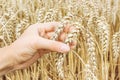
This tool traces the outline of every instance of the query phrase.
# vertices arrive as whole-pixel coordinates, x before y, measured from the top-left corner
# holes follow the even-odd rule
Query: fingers
[[[47,40],[48,39],[49,39],[56,33],[52,32],[48,32],[50,33],[46,33]]]
[[[67,36],[67,34],[65,33],[61,33],[61,34],[58,39],[58,41],[63,42],[65,42],[65,40]],[[75,47],[77,43],[77,41],[75,39],[73,42],[69,43],[69,45],[71,49],[75,48]],[[50,33],[48,33],[46,37],[48,39],[50,39],[53,35],[55,33],[52,32]]]
[[[56,28],[61,24],[58,22],[47,22],[49,23],[37,24],[39,31],[40,35],[44,36],[42,35],[44,34],[45,36],[45,33],[51,32],[55,32]],[[68,33],[70,29],[70,24],[69,26],[68,24],[64,27],[63,32]]]
[[[67,24],[64,29],[63,31],[66,33],[68,33],[70,31],[71,25],[69,25]]]
[[[50,32],[55,30],[58,25],[60,25],[60,23],[58,22],[50,22],[46,23],[38,24],[38,26],[39,30],[44,29],[45,32]]]
[[[58,22],[50,22],[46,23],[43,23],[41,27],[40,26],[39,31],[41,34],[40,35],[45,38],[50,39],[51,39],[51,38],[54,34],[56,27],[57,27],[61,24]],[[58,38],[58,41],[64,42],[66,38],[67,34],[76,29],[74,28],[76,27],[70,27],[72,26],[68,24],[64,27],[63,32],[62,31]],[[72,48],[76,46],[76,44],[75,43],[77,42],[73,42],[71,43],[70,44],[71,49]]]
[[[77,41],[72,41],[74,42],[69,43],[70,48],[73,49],[76,47],[77,43]]]
[[[61,24],[58,22],[47,22],[49,23],[37,24],[38,28],[38,29],[40,36],[45,37],[47,33],[54,32],[55,32],[56,28]],[[70,30],[70,24],[69,26],[68,24],[64,27],[63,32],[68,33]]]
[[[64,41],[66,37],[66,33],[64,32],[60,34],[58,38],[58,42],[59,41],[65,42]],[[48,39],[50,39],[54,34],[54,32],[49,32],[51,33],[47,33],[45,37]]]
[[[43,38],[39,38],[38,43],[37,41],[36,48],[39,49],[45,49],[53,51],[65,53],[69,51],[70,49],[71,48],[67,45],[61,42],[51,40]]]
[[[65,33],[61,33],[60,38],[59,36],[58,40],[64,42],[66,38],[67,34]]]
[[[45,33],[46,34],[44,29],[42,27],[39,31],[39,35],[42,37],[45,37]]]
[[[68,27],[63,30],[65,31],[61,33],[58,38],[58,41],[65,42],[65,40],[67,36],[67,34],[68,34],[74,30],[75,30],[75,27]],[[75,48],[75,47],[77,43],[77,41],[75,39],[73,42],[69,43],[69,45],[71,49]],[[54,35],[54,32],[50,32],[46,34],[46,38],[49,39]]]

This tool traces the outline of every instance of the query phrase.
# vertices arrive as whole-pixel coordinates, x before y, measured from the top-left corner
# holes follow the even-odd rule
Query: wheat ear
[[[55,9],[49,9],[46,13],[44,18],[44,22],[51,22],[55,20],[56,20],[57,16],[56,17],[57,10]]]
[[[96,67],[98,67],[97,64],[97,60],[96,56],[97,58],[95,48],[96,47],[94,38],[93,38],[92,34],[89,30],[85,30],[87,31],[86,34],[86,38],[87,52],[87,59],[88,57],[86,67],[85,66],[86,71],[85,76],[85,80],[98,80],[97,73],[98,68]]]
[[[26,25],[27,27],[29,23],[29,12],[27,8],[24,8],[23,11],[25,15],[25,17],[21,20],[19,24],[16,25],[15,30],[16,35],[16,39],[20,37],[19,36],[23,33],[21,33],[24,27],[25,29]]]
[[[40,9],[36,10],[36,16],[37,14],[36,19],[38,20],[35,20],[39,23],[43,22],[45,12],[45,8]]]
[[[57,55],[58,59],[56,59],[56,65],[58,74],[61,79],[62,79],[66,76],[64,76],[63,65],[62,67],[64,60],[65,54],[58,53]],[[78,26],[78,23],[75,23],[73,24],[74,26],[77,30],[73,30],[73,31],[69,33],[65,41],[66,44],[68,44],[72,42],[73,42],[73,40],[77,38],[77,36],[80,31],[80,29],[81,25],[79,24]]]
[[[116,63],[118,58],[118,57],[120,54],[120,31],[118,32],[117,32],[113,35],[112,44],[113,55],[113,59]]]
[[[108,23],[106,22],[105,17],[101,17],[96,21],[97,25],[97,28],[100,42],[103,54],[106,54],[108,50],[109,42],[110,32],[110,28],[108,27],[110,27]]]

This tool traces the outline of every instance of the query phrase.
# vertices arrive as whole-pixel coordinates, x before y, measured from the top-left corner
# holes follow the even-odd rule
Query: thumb
[[[67,45],[61,42],[51,40],[43,38],[40,38],[38,41],[37,45],[37,49],[47,49],[53,51],[65,53],[69,51],[70,49],[71,48]]]

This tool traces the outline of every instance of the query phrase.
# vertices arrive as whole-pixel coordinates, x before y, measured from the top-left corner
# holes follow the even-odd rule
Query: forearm
[[[9,47],[0,48],[0,76],[5,74],[10,71],[12,71],[14,67],[14,63],[15,61],[13,56],[13,52],[11,48],[8,46]]]

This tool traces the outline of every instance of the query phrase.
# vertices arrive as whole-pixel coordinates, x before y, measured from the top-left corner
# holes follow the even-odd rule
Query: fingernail
[[[63,52],[67,52],[71,49],[70,48],[69,46],[64,44],[65,45],[62,45],[60,49],[62,53]]]

